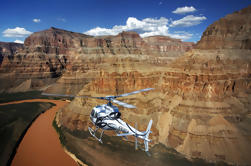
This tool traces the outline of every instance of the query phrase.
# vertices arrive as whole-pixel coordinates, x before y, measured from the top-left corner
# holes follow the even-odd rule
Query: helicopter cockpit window
[[[93,109],[91,113],[91,116],[94,117],[95,117],[96,113],[95,115],[95,110]]]
[[[113,107],[113,108],[115,112],[119,112],[119,111],[118,107]]]

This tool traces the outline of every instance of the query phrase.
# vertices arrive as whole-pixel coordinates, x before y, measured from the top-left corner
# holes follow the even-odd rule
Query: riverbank
[[[55,97],[42,95],[42,91],[27,91],[29,92],[25,92],[9,93],[0,93],[0,104],[16,101],[21,101],[35,99],[60,99],[59,97]]]
[[[80,165],[83,166],[89,166],[87,165],[89,164],[85,163],[75,155],[76,153],[74,155],[74,152],[72,152],[68,149],[66,148],[68,147],[67,144],[68,144],[67,141],[65,134],[63,133],[61,128],[58,124],[57,118],[57,114],[56,114],[52,124],[53,124],[53,126],[57,133],[58,134],[61,145],[62,146],[63,146],[65,152],[70,156],[71,156],[72,159]]]
[[[70,157],[80,165],[83,166],[89,166],[85,164],[80,160],[72,153],[70,152],[64,147],[64,151],[70,156],[72,156]]]
[[[54,104],[50,103],[46,103],[34,101],[36,103],[25,103],[21,102],[11,103],[4,103],[0,104],[0,136],[1,134],[0,141],[0,147],[1,151],[0,156],[0,160],[2,165],[10,165],[15,155],[17,149],[27,131],[31,125],[36,119],[41,114],[45,111],[52,107]]]
[[[45,113],[40,115],[32,124],[24,136],[22,140],[17,149],[17,151],[11,164],[15,166],[22,165],[27,165],[25,166],[34,165],[38,166],[41,165],[54,165],[77,166],[77,163],[68,155],[66,153],[62,147],[58,138],[57,132],[53,129],[52,124],[56,111],[64,106],[64,105],[69,102],[57,100],[41,99],[34,99],[28,100],[17,101],[5,103],[0,104],[0,106],[10,106],[15,104],[19,105],[20,104],[28,103],[33,105],[37,102],[42,102],[46,103],[50,102],[56,105],[46,111],[44,110]],[[23,112],[26,110],[21,110],[18,112]],[[7,113],[8,110],[4,112]]]
[[[151,147],[150,152],[151,156],[148,156],[143,150],[143,144],[139,142],[139,150],[134,150],[134,142],[126,141],[116,136],[110,136],[115,134],[110,131],[104,131],[107,133],[102,136],[103,144],[100,143],[90,135],[88,131],[78,130],[73,131],[68,129],[63,126],[57,125],[57,115],[53,122],[53,125],[60,137],[61,144],[67,149],[67,151],[74,155],[74,161],[81,161],[87,165],[100,166],[100,165],[107,166],[118,166],[116,165],[125,166],[145,165],[152,166],[150,165],[167,166],[165,165],[174,166],[190,166],[199,165],[203,166],[226,165],[225,163],[217,163],[215,164],[206,162],[206,161],[199,159],[188,160],[184,156],[173,149],[161,144],[157,144]]]

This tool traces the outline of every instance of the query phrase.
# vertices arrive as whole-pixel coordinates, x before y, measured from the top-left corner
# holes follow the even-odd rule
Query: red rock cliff
[[[88,82],[90,78],[84,79],[84,75],[78,73],[85,73],[89,70],[97,69],[97,65],[105,63],[115,63],[125,61],[143,61],[147,61],[153,63],[166,63],[170,62],[170,59],[164,57],[172,56],[174,50],[166,50],[165,55],[162,59],[158,58],[161,54],[159,49],[151,50],[147,42],[146,42],[135,32],[123,32],[115,36],[107,36],[95,37],[51,27],[50,29],[34,33],[27,38],[24,43],[25,47],[17,52],[10,58],[6,58],[2,60],[2,64],[0,69],[1,77],[6,82],[10,82],[12,83],[7,83],[2,87],[0,89],[7,90],[10,88],[15,91],[22,89],[36,88],[40,88],[58,80],[62,87],[57,89],[65,90],[67,85],[69,91],[73,90],[75,94],[83,84],[83,82]],[[181,55],[184,51],[176,49],[176,57]],[[160,42],[164,45],[165,41]],[[178,43],[181,45],[184,43],[180,42]],[[63,77],[61,77],[63,73],[65,73]],[[71,88],[76,86],[78,88]]]
[[[196,48],[201,49],[251,49],[251,30],[250,32],[251,26],[251,6],[248,7],[244,9],[228,15],[225,17],[215,22],[207,28],[204,32],[202,37],[200,41],[197,43]]]
[[[251,160],[249,156],[251,152],[251,122],[251,109],[251,81],[250,77],[251,73],[251,52],[249,43],[243,44],[243,40],[238,40],[233,36],[229,38],[225,34],[225,28],[219,23],[217,28],[211,30],[210,34],[217,34],[221,37],[207,38],[207,29],[202,38],[198,43],[197,48],[189,51],[168,65],[153,63],[143,63],[140,61],[122,61],[106,65],[103,64],[96,67],[99,71],[94,75],[94,79],[84,86],[78,95],[91,95],[102,96],[118,94],[149,87],[155,88],[154,91],[139,94],[122,99],[123,101],[137,106],[137,110],[130,111],[124,108],[120,109],[124,120],[129,123],[138,122],[140,130],[144,130],[147,123],[152,118],[154,122],[152,128],[153,132],[151,138],[154,144],[161,143],[169,147],[175,148],[179,152],[183,154],[189,159],[198,158],[204,159],[210,162],[216,162],[223,161],[230,164],[243,165],[251,165]],[[72,130],[86,130],[86,127],[91,124],[89,120],[90,109],[101,102],[91,99],[83,99],[77,98],[67,107],[58,113],[59,124],[64,126]],[[233,24],[245,27],[247,22],[250,22],[250,7],[234,13],[233,21],[231,15],[225,16]],[[234,27],[231,34],[239,34],[236,36],[249,37],[250,30],[237,31]],[[239,22],[237,18],[245,18],[249,20]],[[232,39],[234,44],[230,45]],[[215,41],[218,45],[212,44]]]
[[[9,55],[9,58],[13,57],[16,52],[17,51],[23,48],[23,44],[16,43],[6,42],[0,42],[0,68],[3,60],[5,58],[3,57],[8,57]]]

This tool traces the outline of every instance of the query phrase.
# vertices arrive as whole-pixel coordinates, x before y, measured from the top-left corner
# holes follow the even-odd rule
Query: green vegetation
[[[55,118],[54,119],[52,123],[53,126],[57,133],[58,133],[61,145],[65,147],[66,143],[66,140],[64,135],[60,128],[60,127],[57,126]]]
[[[55,104],[49,103],[44,103],[36,102],[34,103],[30,103],[12,104],[8,105],[0,106],[0,136],[1,134],[0,141],[0,157],[1,165],[10,165],[11,162],[15,154],[15,152],[18,146],[29,127],[36,118],[42,113],[46,110],[53,106]],[[17,98],[19,97],[18,95]]]
[[[69,141],[68,143],[69,138],[67,139],[67,136],[65,135],[65,131],[71,132],[72,131],[68,129],[64,127],[58,127],[57,123],[56,122],[55,117],[52,123],[53,126],[57,133],[58,133],[60,142],[62,146],[66,148],[69,152],[74,154],[77,158],[81,160],[81,161],[89,166],[92,166],[92,164],[87,162],[82,156],[82,155],[78,153],[76,149],[73,148],[75,147],[69,149]],[[78,130],[79,131],[73,131],[75,133],[79,136],[83,138],[87,138],[88,137],[87,134],[88,134],[87,132]],[[81,165],[79,162],[78,164],[81,166]]]

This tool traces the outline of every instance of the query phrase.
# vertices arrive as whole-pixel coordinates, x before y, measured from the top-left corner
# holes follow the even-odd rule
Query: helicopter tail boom
[[[124,133],[117,134],[117,136],[127,136],[132,135],[136,137],[136,139],[135,141],[137,140],[137,138],[143,139],[144,140],[145,150],[146,152],[149,151],[149,147],[148,144],[151,140],[149,138],[149,134],[151,133],[150,129],[151,131],[152,122],[154,121],[150,120],[146,131],[145,132],[141,132],[141,134],[137,134],[140,133],[140,132],[135,129],[134,128],[134,132]],[[136,148],[137,145],[136,145],[135,145]],[[136,142],[134,143],[137,144]]]

